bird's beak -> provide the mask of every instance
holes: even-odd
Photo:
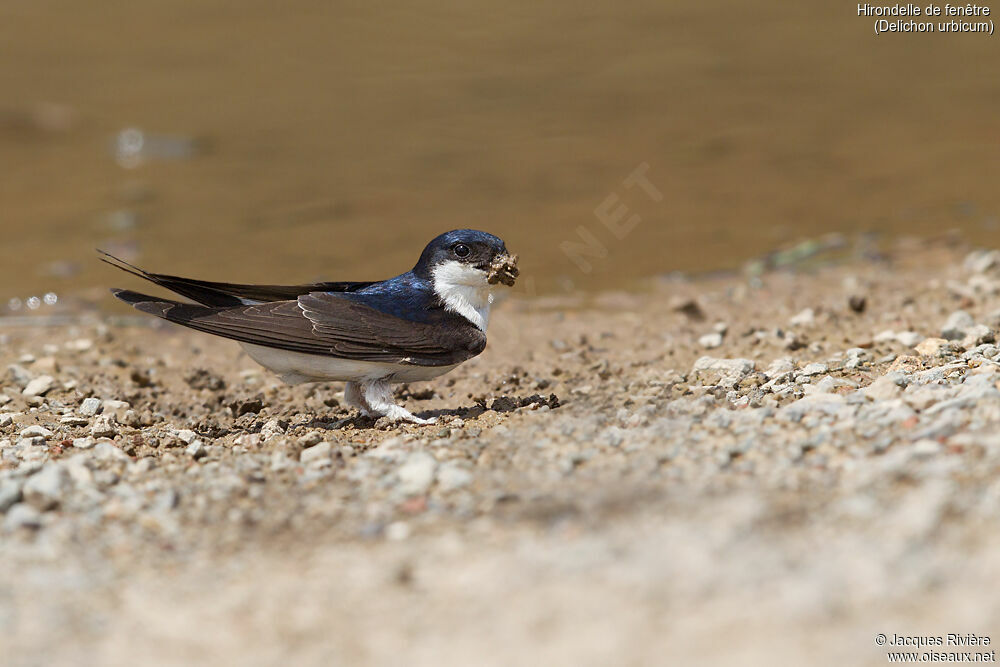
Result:
[[[488,284],[495,284],[500,283],[507,286],[513,286],[519,274],[519,270],[517,267],[518,256],[506,253],[496,257],[491,264],[487,278]]]

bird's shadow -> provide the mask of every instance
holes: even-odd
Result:
[[[475,419],[487,412],[509,413],[532,404],[547,405],[553,409],[560,406],[559,400],[553,393],[546,397],[536,394],[530,396],[518,397],[503,396],[493,399],[489,404],[484,400],[470,405],[457,408],[426,410],[414,415],[422,419],[437,418],[437,422],[426,426],[440,425],[440,417],[454,416],[465,420]],[[365,416],[357,413],[340,418],[318,416],[293,426],[330,431],[357,430],[379,428],[389,429],[404,425],[419,426],[423,425],[404,422],[379,424],[380,418]]]
[[[315,417],[307,421],[294,424],[294,426],[312,429],[330,431],[377,429],[380,418],[355,413],[346,417],[339,418],[321,417]],[[464,419],[475,419],[488,410],[483,406],[477,404],[471,406],[449,409],[428,410],[414,414],[421,419],[440,418],[446,416],[455,416]],[[394,423],[389,427],[405,426],[434,426],[440,422],[423,425],[405,422]]]

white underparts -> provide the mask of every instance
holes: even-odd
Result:
[[[246,343],[241,343],[249,356],[262,365],[276,373],[285,383],[294,384],[305,382],[346,381],[345,400],[349,405],[360,410],[363,415],[374,417],[386,417],[393,421],[408,421],[419,424],[428,424],[436,421],[417,418],[404,408],[395,404],[391,387],[392,383],[409,382],[428,380],[453,370],[457,364],[446,366],[426,366],[359,361],[289,351]]]
[[[248,355],[258,363],[272,371],[288,384],[296,384],[305,382],[344,381],[360,382],[370,380],[383,379],[393,382],[412,382],[428,380],[437,377],[454,369],[457,364],[446,366],[423,366],[410,364],[361,361],[345,359],[336,357],[295,352],[248,343],[240,343]]]
[[[446,309],[462,316],[482,331],[486,330],[488,324],[490,309],[494,299],[490,285],[487,280],[487,272],[457,261],[449,260],[439,264],[432,269],[433,286],[436,294],[442,301]]]

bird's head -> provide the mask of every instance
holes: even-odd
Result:
[[[500,284],[512,287],[518,275],[517,256],[509,254],[503,241],[494,235],[479,231],[466,229],[447,232],[432,240],[423,251],[413,273],[432,282],[435,293],[446,309],[461,315],[485,332],[489,316],[490,307],[494,300],[493,287]]]
[[[517,256],[509,254],[503,241],[492,234],[475,230],[464,229],[446,232],[435,238],[426,246],[413,270],[419,276],[432,280],[437,276],[446,276],[450,282],[476,288],[487,288],[492,285],[500,284],[512,286],[518,275]]]

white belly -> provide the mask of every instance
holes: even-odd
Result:
[[[446,366],[422,366],[350,360],[283,350],[247,343],[240,343],[249,356],[256,362],[274,372],[287,384],[296,384],[304,382],[345,381],[359,382],[383,379],[393,382],[412,382],[432,379],[448,372],[455,368],[458,364]]]

